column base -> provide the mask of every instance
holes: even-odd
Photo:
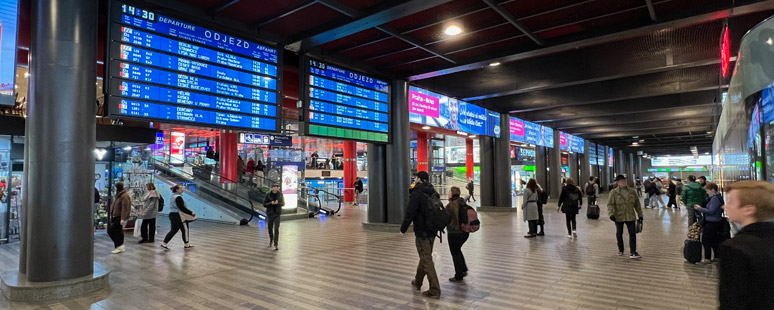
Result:
[[[362,223],[362,227],[365,231],[386,232],[400,232],[401,224],[381,223],[373,223],[364,222]]]
[[[484,212],[517,212],[517,208],[511,207],[507,207],[487,206],[481,206],[477,208],[477,211]]]
[[[7,300],[17,302],[37,302],[72,298],[85,295],[91,293],[104,289],[109,288],[109,273],[111,272],[100,264],[94,263],[94,271],[92,275],[74,279],[51,282],[28,282],[25,275],[21,275],[16,271],[5,272],[0,275],[2,279],[1,289],[4,296]]]

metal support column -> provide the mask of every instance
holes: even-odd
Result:
[[[403,80],[395,80],[393,83],[393,101],[391,116],[393,121],[392,136],[392,143],[386,146],[386,157],[385,172],[386,188],[390,189],[390,194],[386,196],[387,223],[398,224],[402,222],[408,201],[411,177],[410,154],[410,132],[408,102],[408,83]],[[369,187],[375,182],[380,182],[379,178],[373,180],[369,178]]]
[[[561,191],[562,176],[561,173],[561,151],[559,147],[559,131],[554,130],[554,145],[550,152],[549,171],[550,175],[548,188],[550,197],[553,199],[558,199]]]
[[[367,156],[368,164],[368,201],[367,214],[369,223],[387,223],[387,199],[385,195],[386,191],[386,152],[387,146],[380,144],[369,143]]]
[[[512,180],[510,176],[511,169],[510,144],[510,136],[502,134],[500,138],[495,138],[494,153],[495,165],[494,169],[495,205],[497,207],[512,208],[512,197],[511,184]],[[510,132],[509,114],[502,114],[500,118],[500,133]]]
[[[479,184],[480,205],[483,207],[491,207],[496,206],[495,193],[495,180],[494,145],[494,138],[489,136],[479,136],[480,165]]]

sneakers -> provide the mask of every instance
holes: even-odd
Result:
[[[573,235],[572,234],[568,234],[567,237],[569,238],[573,238]]]
[[[575,237],[577,237],[577,233],[574,229],[572,232],[572,236]]]
[[[643,258],[636,252],[632,252],[629,257],[631,259],[638,259]]]
[[[623,251],[620,251],[616,254],[619,256],[623,256]]]
[[[712,262],[712,261],[708,259],[704,259],[699,263],[704,264],[711,264]]]
[[[275,243],[274,248],[275,249],[273,250],[278,251],[278,247]]]
[[[187,245],[185,246],[184,247],[185,250],[193,249],[195,247],[192,245]]]
[[[140,244],[147,243],[150,241],[146,240],[142,239],[144,240],[141,240],[137,243]]]
[[[540,232],[536,235],[539,236],[543,236],[546,234],[544,232]]]
[[[161,244],[160,247],[166,251],[169,251],[170,249],[167,245],[163,244]]]
[[[437,294],[431,292],[432,291],[428,291],[430,290],[422,292],[422,296],[429,298],[438,299],[440,298],[440,294],[439,293]]]
[[[462,282],[465,280],[463,279],[457,279],[456,277],[452,277],[448,279],[450,280],[448,281],[455,283]]]
[[[118,254],[124,252],[125,252],[125,247],[126,246],[122,245],[116,248],[112,251],[110,252],[113,254]]]

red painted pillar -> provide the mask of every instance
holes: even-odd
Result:
[[[417,131],[417,172],[422,171],[429,172],[428,159],[428,136],[427,132],[421,131]]]
[[[355,181],[357,177],[357,142],[351,141],[345,141],[343,144],[343,158],[344,180],[344,202],[355,202],[355,194],[353,189]]]
[[[466,178],[471,181],[474,177],[474,158],[473,154],[474,150],[473,145],[473,139],[467,137],[466,142]]]
[[[237,166],[237,134],[232,132],[222,131],[219,141],[219,147],[218,147],[220,158],[220,175],[221,183],[234,183],[238,181]]]

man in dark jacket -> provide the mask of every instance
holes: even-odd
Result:
[[[432,258],[433,245],[436,232],[428,230],[425,223],[425,211],[428,207],[429,200],[429,196],[434,195],[439,195],[429,181],[429,174],[424,171],[420,171],[415,178],[415,184],[412,190],[409,198],[409,202],[404,220],[401,226],[401,234],[405,234],[412,222],[415,235],[415,242],[418,254],[420,259],[415,277],[411,282],[412,286],[417,290],[421,290],[423,280],[426,275],[430,286],[429,290],[422,293],[424,297],[436,298],[440,298],[440,286]]]
[[[279,184],[273,184],[270,192],[265,195],[264,204],[266,211],[268,223],[267,225],[269,234],[270,246],[274,245],[274,250],[278,250],[278,240],[280,221],[283,206],[285,205],[284,196],[279,189]]]
[[[761,181],[742,181],[726,186],[726,203],[724,208],[729,220],[741,226],[741,230],[732,238],[723,243],[720,247],[718,262],[719,280],[719,301],[721,310],[732,309],[774,309],[774,263],[774,223],[770,221],[774,216],[774,185]]]
[[[695,205],[703,206],[703,204],[706,200],[707,194],[701,184],[697,182],[697,178],[693,175],[688,176],[689,183],[684,186],[682,194],[682,200],[685,204],[688,214],[688,226],[692,225],[696,220],[696,215],[694,209]]]

